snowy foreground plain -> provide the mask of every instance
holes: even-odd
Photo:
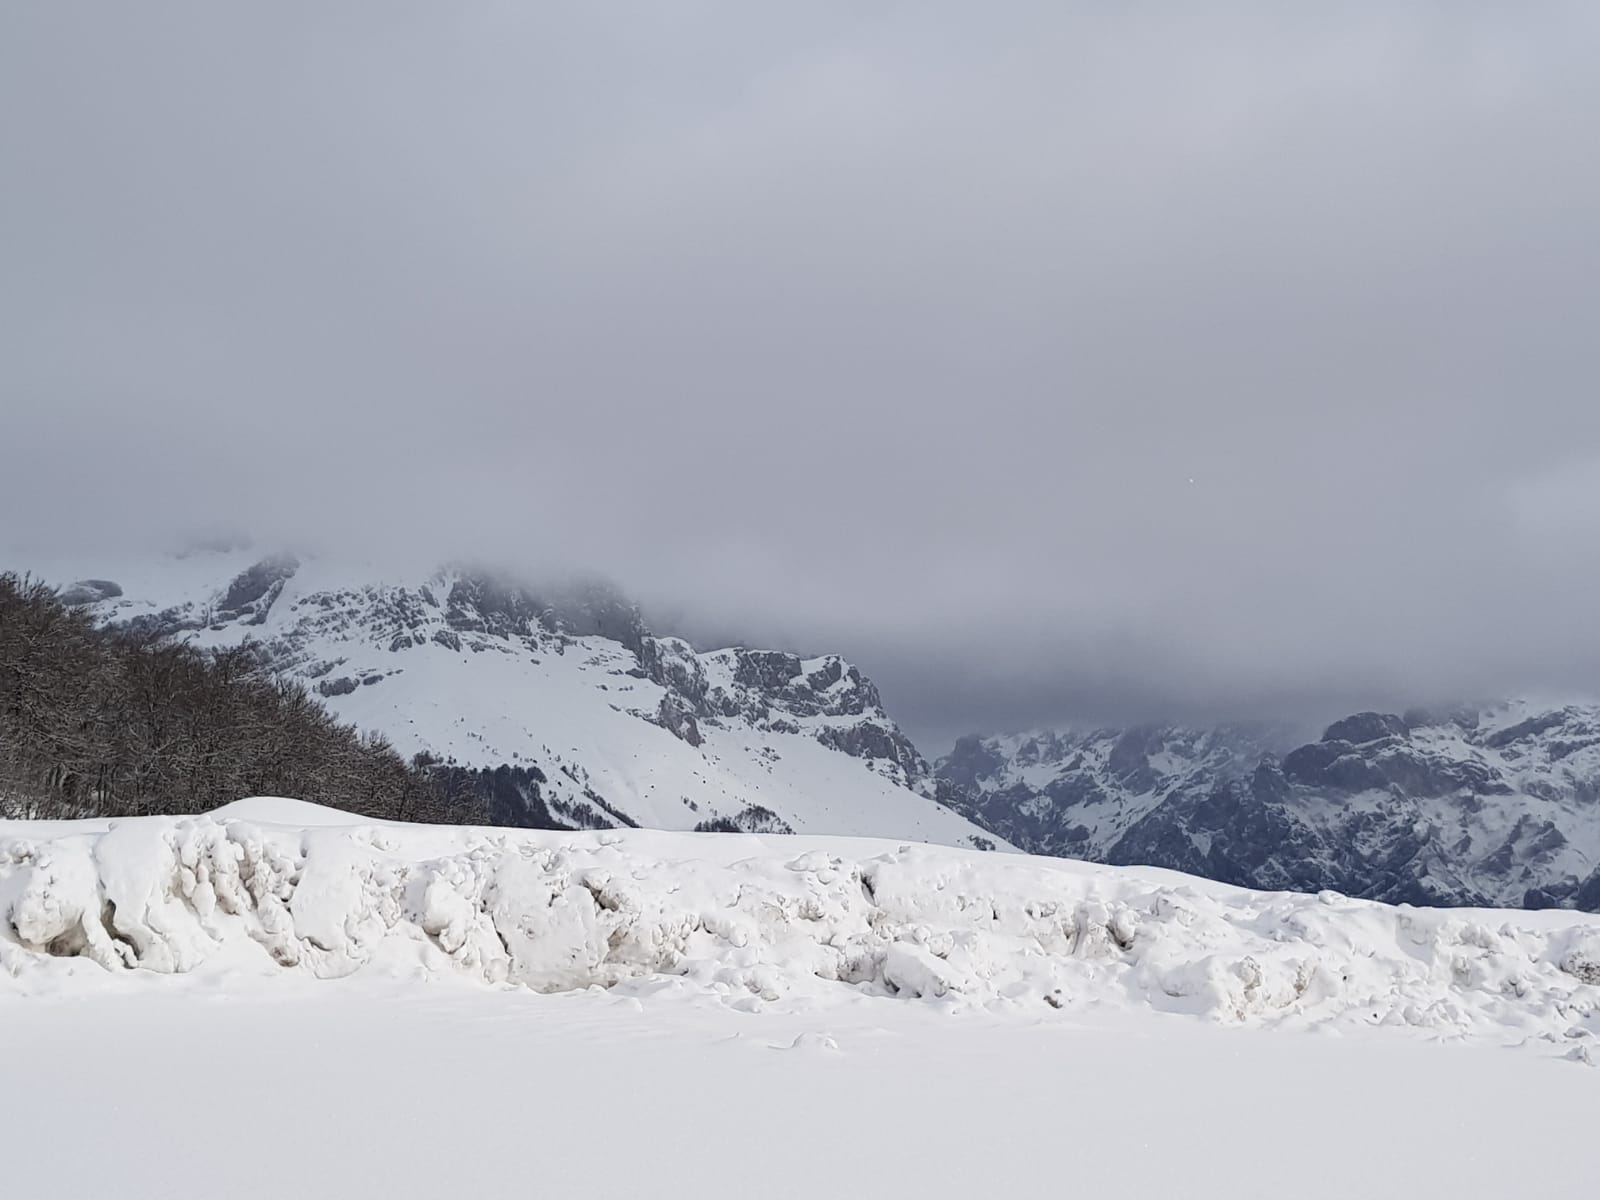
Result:
[[[1505,1196],[1591,1186],[1600,1175],[1600,920],[1582,914],[1411,910],[1341,898],[1245,892],[1171,874],[872,841],[649,833],[556,834],[372,824],[290,801],[253,800],[197,818],[0,826],[0,1194],[32,1197],[611,1196],[1009,1196],[1075,1192],[1119,1196]]]

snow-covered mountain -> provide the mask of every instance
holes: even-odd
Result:
[[[1012,831],[1004,836],[1033,852],[1102,861],[1129,829],[1173,796],[1188,793],[1207,795],[1219,781],[1248,773],[1268,751],[1286,746],[1283,731],[1239,725],[1197,730],[1174,725],[964,737],[936,765],[934,784],[940,799],[968,813],[987,828]]]
[[[846,660],[740,647],[706,651],[650,630],[636,607],[605,585],[538,590],[466,568],[398,574],[331,560],[216,548],[175,557],[75,564],[44,573],[107,622],[177,632],[207,647],[253,642],[276,670],[311,685],[343,720],[387,735],[400,751],[496,774],[497,819],[573,826],[819,832],[1022,849],[1115,864],[1162,866],[1254,888],[1337,891],[1395,902],[1600,909],[1600,704],[1521,701],[1399,714],[1361,713],[1335,723],[1315,742],[1296,730],[1263,726],[1159,726],[965,738],[931,769],[885,711],[872,682]]]
[[[206,647],[255,643],[276,672],[308,682],[343,720],[386,735],[400,751],[475,768],[508,767],[530,809],[567,825],[596,828],[619,826],[799,831],[911,839],[989,848],[999,840],[915,789],[929,768],[883,709],[876,688],[856,667],[831,654],[806,660],[784,652],[737,647],[700,652],[681,639],[653,635],[634,606],[607,585],[583,585],[540,591],[486,573],[456,568],[401,576],[329,560],[214,549],[69,570],[43,568],[69,601],[90,606],[104,622],[181,634]]]
[[[1204,730],[1164,727],[963,739],[936,767],[933,795],[1025,850],[1114,863],[1162,866],[1261,889],[1329,889],[1394,902],[1600,909],[1600,705],[1514,702],[1437,712],[1361,713],[1335,722],[1318,741],[1292,748],[1283,730],[1235,726]]]

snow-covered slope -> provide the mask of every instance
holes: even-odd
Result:
[[[1280,1027],[1368,1028],[1374,1024],[1533,1047],[1587,1061],[1600,1026],[1600,919],[1573,914],[1402,909],[1338,896],[1248,892],[1165,872],[862,840],[608,831],[574,833],[402,825],[331,824],[324,810],[307,826],[252,820],[253,802],[207,818],[140,818],[35,829],[26,822],[0,824],[0,994],[94,990],[107,971],[331,978],[361,973],[435,975],[556,992],[593,987],[652,987],[669,978],[748,1012],[781,1002],[836,1003],[852,995],[907,999],[1040,1019],[1107,1006]],[[274,800],[265,817],[295,816]],[[74,960],[89,960],[105,970],[78,971]]]
[[[577,826],[717,827],[811,831],[989,846],[999,841],[911,787],[927,767],[884,711],[872,683],[835,655],[806,660],[779,652],[732,648],[700,654],[680,639],[652,636],[635,608],[605,586],[586,586],[539,594],[488,575],[456,569],[400,576],[339,562],[227,550],[40,569],[108,622],[173,631],[211,648],[254,642],[278,672],[307,681],[345,721],[386,735],[406,756],[421,753],[474,768],[512,766],[555,819]]]
[[[1524,700],[1438,712],[1361,713],[1332,724],[1320,740],[1293,749],[1280,731],[1233,727],[1201,731],[1169,727],[966,740],[935,767],[939,798],[1025,849],[1116,863],[1148,863],[1260,888],[1329,888],[1380,899],[1420,903],[1600,907],[1600,706],[1590,703],[1552,704]]]

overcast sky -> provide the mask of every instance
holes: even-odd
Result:
[[[881,682],[892,709],[930,749],[962,729],[1171,716],[1281,716],[1521,688],[1600,691],[1600,6],[1578,3],[1107,4],[1103,3],[377,3],[6,3],[0,13],[0,530],[13,542],[93,546],[210,526],[612,574],[654,608],[702,629],[850,654]]]

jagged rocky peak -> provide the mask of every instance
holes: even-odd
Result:
[[[160,603],[137,587],[130,595],[121,583],[105,578],[80,579],[59,592],[66,603],[91,607],[101,620],[156,634],[222,629],[231,625],[260,626],[266,623],[269,613],[301,566],[298,556],[285,552],[245,557],[235,548],[229,553],[192,546],[173,556],[174,561],[209,563],[217,559],[242,564],[221,579],[208,577],[207,585],[173,594],[168,602]]]
[[[818,711],[858,715],[882,705],[876,688],[856,667],[833,655],[807,660],[788,652],[740,648],[717,652],[731,661],[734,682],[743,687],[786,696],[794,704],[813,707]]]
[[[801,661],[797,655],[779,651],[737,648],[728,652],[732,660],[734,681],[742,686],[763,691],[776,692],[788,687],[792,681],[802,676]]]
[[[1157,865],[1260,888],[1332,889],[1378,899],[1409,903],[1600,907],[1600,704],[1549,705],[1516,701],[1392,712],[1361,712],[1334,722],[1316,739],[1286,751],[1276,739],[1233,727],[1205,730],[1147,727],[1089,733],[963,738],[935,770],[938,798],[1025,849],[1118,863]]]
[[[738,648],[724,653],[733,655],[735,683],[779,697],[790,710],[802,715],[858,716],[882,711],[881,700],[876,687],[854,666],[833,654],[805,661],[789,653]]]
[[[938,777],[962,788],[979,789],[984,781],[998,776],[1008,761],[998,739],[969,734],[958,738],[950,754],[937,762],[936,769]]]
[[[754,707],[798,717],[882,715],[881,699],[875,685],[855,667],[834,654],[806,660],[793,653],[737,647],[699,652],[680,638],[645,636],[637,653],[644,676],[676,692],[702,716],[746,716]]]
[[[1135,823],[1174,793],[1210,790],[1217,782],[1249,773],[1266,753],[1293,739],[1277,727],[1240,724],[1205,728],[1149,723],[1132,727],[1042,731],[960,739],[950,754],[935,764],[931,794],[1014,843],[1036,852],[1102,860]]]
[[[286,582],[293,577],[301,563],[294,554],[282,553],[265,557],[234,577],[217,602],[212,619],[224,623],[241,619],[250,624],[264,624],[269,610],[282,592]]]
[[[1349,793],[1387,789],[1413,796],[1445,796],[1462,790],[1509,795],[1511,790],[1492,765],[1476,755],[1458,753],[1453,745],[1438,745],[1424,734],[1432,727],[1418,726],[1419,736],[1413,739],[1412,730],[1401,718],[1389,714],[1361,713],[1333,724],[1320,742],[1299,747],[1284,758],[1282,768],[1287,779],[1304,786]]]
[[[735,721],[773,732],[806,733],[823,744],[851,756],[872,761],[897,781],[908,786],[925,778],[929,768],[910,741],[884,711],[877,688],[858,668],[834,654],[805,659],[791,652],[735,647],[699,653],[681,639],[645,636],[638,653],[642,674],[669,690],[674,699],[658,715],[659,722],[675,732],[699,734],[699,726],[686,718],[715,722]]]
[[[693,712],[705,717],[713,714],[706,702],[708,686],[705,669],[699,655],[690,644],[680,638],[647,636],[642,639],[637,653],[641,674],[683,699]]]
[[[295,584],[294,605],[297,613],[321,613],[320,626],[362,627],[396,651],[430,642],[461,650],[463,634],[499,639],[524,639],[531,636],[604,637],[636,650],[649,633],[638,608],[614,586],[599,579],[537,587],[499,570],[453,565],[426,575],[417,573],[384,582],[384,574],[286,552],[250,556],[223,582],[189,588],[170,604],[109,603],[122,589],[106,580],[85,580],[71,588],[73,602],[98,604],[103,617],[161,631],[217,629],[234,624],[262,626],[292,580]],[[239,547],[210,552],[190,550],[180,557],[189,565],[242,560]]]
[[[1292,743],[1292,735],[1282,727],[1233,723],[1204,729],[1179,725],[1143,724],[1125,728],[1099,728],[1084,730],[1050,730],[991,736],[969,735],[958,739],[952,751],[935,765],[939,776],[961,785],[1001,789],[1024,778],[1042,786],[1054,779],[1082,772],[1109,779],[1130,790],[1144,790],[1159,786],[1164,780],[1183,777],[1203,763],[1234,775],[1249,770],[1265,752]]]
[[[640,608],[612,584],[597,579],[557,586],[535,588],[505,573],[478,568],[454,569],[448,575],[449,586],[443,598],[447,624],[458,632],[479,632],[504,637],[520,637],[539,630],[571,637],[597,636],[616,641],[637,651],[648,633]]]
[[[534,632],[546,607],[543,601],[525,587],[498,575],[469,570],[447,580],[449,586],[442,599],[445,623],[456,633],[482,633],[500,637],[518,637]]]
[[[1321,740],[1325,742],[1343,742],[1355,745],[1364,745],[1388,738],[1409,738],[1409,726],[1403,718],[1396,715],[1369,711],[1358,713],[1335,722],[1326,729]]]

